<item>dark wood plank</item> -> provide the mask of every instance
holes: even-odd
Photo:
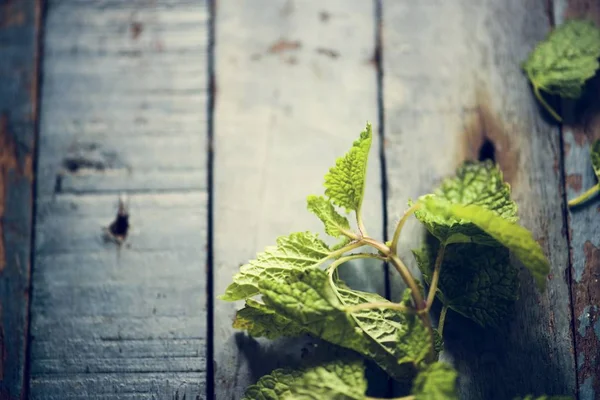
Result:
[[[0,399],[21,399],[26,397],[26,363],[29,303],[33,201],[33,160],[35,155],[38,84],[38,60],[39,2],[34,0],[26,0],[17,2],[0,2],[0,90]]]
[[[580,400],[593,400],[600,396],[600,232],[598,221],[600,209],[600,202],[597,197],[579,208],[570,210],[569,215],[570,250],[571,262],[571,290],[574,324],[575,351],[577,366],[578,395]],[[562,128],[566,190],[567,197],[572,199],[598,182],[591,167],[589,145],[600,136],[600,77],[597,76],[587,84],[585,93],[579,102],[564,103],[565,123]],[[600,2],[577,0],[554,0],[554,8],[556,25],[562,24],[567,18],[582,18],[591,19],[600,25]]]
[[[162,399],[205,399],[206,369],[206,227],[207,215],[206,152],[207,10],[204,2],[180,0],[147,1],[55,1],[48,2],[44,56],[37,199],[35,264],[33,280],[31,363],[31,399]],[[116,217],[119,193],[125,193],[131,225],[123,245],[107,240],[103,231]]]
[[[528,272],[521,273],[521,287],[514,317],[498,330],[483,330],[455,313],[449,312],[445,332],[446,350],[442,358],[454,363],[460,374],[461,399],[507,399],[527,393],[573,394],[575,390],[575,372],[571,331],[568,272],[568,251],[560,166],[561,160],[559,129],[543,120],[519,64],[550,29],[549,11],[545,0],[489,0],[477,2],[463,0],[389,1],[383,1],[383,32],[385,143],[388,172],[390,229],[393,229],[393,219],[407,207],[407,200],[429,192],[465,159],[477,159],[481,145],[487,141],[494,145],[496,158],[513,190],[513,196],[519,205],[520,222],[532,231],[543,247],[552,264],[547,291],[538,293]],[[422,230],[414,222],[402,238],[402,255],[417,270],[409,250],[422,241]]]
[[[306,211],[306,195],[322,193],[323,176],[339,157],[347,151],[368,120],[376,124],[378,115],[376,69],[371,61],[375,47],[375,11],[373,2],[339,0],[326,2],[310,1],[261,0],[252,2],[218,2],[216,22],[216,68],[217,88],[215,112],[214,257],[216,295],[223,293],[239,266],[253,258],[257,252],[274,243],[278,236],[305,230],[322,231],[321,223]],[[215,304],[215,390],[217,399],[239,399],[247,386],[276,367],[297,361],[306,341],[269,341],[253,339],[231,327],[235,312],[243,304],[230,304],[217,300]],[[382,235],[380,170],[376,139],[371,154],[365,206],[365,219],[369,232],[377,238]],[[355,286],[384,293],[384,275],[381,264],[354,263],[347,271],[345,278]]]

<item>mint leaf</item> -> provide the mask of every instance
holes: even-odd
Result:
[[[539,289],[544,290],[550,267],[541,247],[533,238],[531,232],[515,223],[502,217],[495,212],[474,204],[470,205],[450,204],[432,197],[423,201],[424,206],[430,214],[435,214],[443,218],[472,223],[488,234],[501,244],[513,252],[517,257],[531,272]]]
[[[594,76],[599,66],[598,59],[600,55],[600,31],[592,21],[572,20],[566,22],[552,31],[545,40],[537,45],[522,66],[532,84],[535,95],[544,106],[557,120],[561,121],[560,117],[546,102],[540,94],[540,90],[566,98],[580,98],[585,81]]]
[[[329,170],[325,177],[325,193],[335,205],[345,208],[347,212],[352,211],[358,212],[361,208],[365,186],[367,164],[368,160],[368,155],[372,140],[372,128],[370,124],[367,124],[365,131],[362,132],[358,140],[354,142],[353,146],[348,153],[342,157],[337,159],[336,165]]]
[[[420,201],[433,198],[437,201],[445,201],[449,204],[474,204],[482,206],[509,221],[517,221],[517,205],[510,197],[510,186],[504,182],[501,170],[492,161],[480,162],[473,162],[467,161],[457,169],[456,177],[444,180],[441,185],[433,194],[421,197]],[[415,212],[416,218],[423,223],[430,232],[444,243],[465,242],[472,242],[490,245],[497,245],[496,241],[471,222],[460,220],[449,215],[442,215],[430,212],[430,210],[421,208]]]
[[[300,336],[308,332],[300,325],[282,316],[267,306],[252,299],[247,299],[245,307],[237,312],[233,325],[234,328],[238,329],[245,330],[253,337],[265,337],[269,339],[275,339],[282,336],[292,337],[295,336]]]
[[[226,301],[234,301],[249,298],[259,293],[258,286],[258,281],[262,279],[280,279],[285,271],[292,269],[304,269],[320,265],[331,253],[327,246],[316,234],[309,232],[299,232],[278,238],[276,246],[267,247],[263,253],[258,254],[257,258],[240,267],[240,272],[233,277],[233,283],[229,285],[225,293],[219,298]]]
[[[439,279],[437,297],[445,305],[464,316],[473,320],[482,326],[498,326],[511,312],[518,294],[519,281],[517,268],[510,263],[509,252],[506,248],[485,246],[474,244],[455,244],[447,247],[443,260]],[[430,236],[425,246],[419,250],[413,250],[414,255],[426,281],[430,282],[440,242]]]
[[[598,61],[600,54],[600,31],[592,21],[570,20],[554,29],[543,42],[539,43],[523,64],[523,68],[534,86],[551,93],[570,98],[578,98],[581,94],[582,88],[586,80],[594,76],[599,66]]]
[[[415,400],[457,400],[459,399],[456,387],[456,382],[458,375],[456,371],[449,365],[441,362],[437,362],[430,365],[418,375],[414,382],[412,390]]]
[[[426,329],[415,315],[405,315],[398,311],[385,309],[374,309],[357,311],[351,314],[345,311],[346,306],[376,301],[387,301],[376,294],[359,292],[347,288],[342,284],[336,289],[331,287],[328,275],[319,269],[287,270],[287,278],[283,281],[263,280],[259,285],[265,304],[280,315],[300,325],[312,334],[329,342],[358,352],[374,360],[389,374],[399,380],[415,373],[415,365],[425,358],[430,347],[429,337]]]
[[[303,399],[310,400],[364,400],[367,387],[367,383],[364,377],[364,366],[361,360],[354,355],[348,355],[331,361],[315,363],[299,370],[283,369],[274,370],[270,375],[263,376],[255,385],[248,387],[242,400],[298,400]]]
[[[353,320],[369,339],[368,346],[355,350],[372,359],[394,378],[398,380],[402,380],[414,373],[414,367],[427,357],[431,344],[428,332],[417,315],[408,315],[397,310],[387,309],[370,309],[352,313]],[[348,288],[340,287],[337,291],[340,300],[344,306],[352,306],[367,303],[389,303],[387,299],[373,293],[357,291]],[[410,292],[407,288],[405,295],[407,305],[411,305]]]
[[[326,233],[331,236],[336,237],[342,236],[344,231],[350,231],[350,226],[348,220],[336,211],[333,204],[324,197],[311,195],[307,199],[307,206],[308,210],[314,213],[324,224]]]

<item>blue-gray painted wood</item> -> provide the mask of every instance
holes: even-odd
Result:
[[[579,207],[570,209],[568,218],[570,238],[571,272],[571,295],[573,311],[578,394],[580,400],[594,400],[600,396],[600,227],[600,198],[597,197]],[[598,182],[591,166],[589,149],[592,142],[600,138],[600,108],[600,79],[597,75],[593,80],[587,82],[584,94],[578,102],[567,102],[563,104],[564,123],[562,127],[566,192],[568,199],[574,198]],[[554,14],[556,25],[563,23],[566,19],[592,19],[600,26],[600,3],[593,1],[571,0],[554,0]]]
[[[179,0],[147,1],[48,1],[44,45],[42,101],[38,169],[35,264],[33,278],[30,399],[204,399],[206,387],[206,256],[207,186],[206,182],[207,10],[204,2]],[[132,225],[123,244],[107,240],[103,231],[116,217],[119,194],[124,193]]]
[[[453,363],[460,373],[459,385],[462,399],[507,399],[526,394],[575,394],[575,364],[570,326],[571,320],[568,273],[568,248],[560,167],[561,154],[558,128],[543,118],[519,65],[550,29],[546,0],[414,1],[383,0],[384,113],[390,231],[407,205],[407,200],[428,193],[466,158],[477,158],[481,145],[487,140],[494,144],[496,158],[513,190],[513,196],[518,204],[521,223],[532,231],[541,244],[552,265],[545,293],[536,292],[531,276],[523,270],[521,276],[521,286],[514,316],[497,330],[484,330],[455,313],[449,312],[444,333],[446,350],[442,358]],[[423,233],[416,223],[411,223],[402,237],[401,253],[415,271],[416,266],[409,250],[420,243]],[[396,294],[401,290],[396,282]]]
[[[38,56],[39,2],[34,0],[25,0],[17,2],[0,2],[0,240],[0,399],[14,400],[26,398],[26,362],[28,327],[28,313],[30,297],[30,278],[33,201],[33,163],[36,141],[35,133],[37,116],[38,77],[37,64]]]
[[[274,244],[278,236],[305,230],[323,231],[321,223],[306,211],[306,195],[323,193],[323,177],[336,160],[346,152],[369,120],[376,124],[378,118],[376,69],[371,61],[375,50],[375,3],[368,1],[263,1],[250,2],[223,1],[217,3],[216,26],[216,93],[215,116],[214,253],[215,295],[223,293],[239,266],[247,262],[266,246]],[[296,363],[307,341],[269,341],[249,337],[231,327],[235,311],[244,305],[215,301],[215,390],[217,399],[239,399],[247,386],[276,367]],[[371,155],[364,208],[366,225],[371,236],[382,237],[381,176],[376,138]],[[384,274],[380,263],[355,263],[341,269],[349,283],[384,294]],[[385,383],[374,390],[386,390]]]

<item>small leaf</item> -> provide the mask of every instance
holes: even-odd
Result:
[[[510,197],[510,186],[503,181],[502,173],[498,167],[490,161],[482,162],[467,162],[457,169],[456,177],[444,180],[441,185],[433,194],[421,197],[420,201],[432,198],[445,201],[450,204],[475,204],[486,208],[509,221],[517,221],[517,205]],[[415,212],[416,218],[424,224],[430,232],[444,243],[467,242],[472,242],[490,245],[498,245],[496,241],[470,221],[463,221],[448,215],[442,215],[430,212],[430,210],[421,208]]]
[[[291,337],[300,336],[308,332],[303,327],[293,321],[282,316],[267,306],[252,299],[247,299],[245,307],[237,312],[233,325],[234,328],[238,329],[245,330],[253,337],[265,337],[269,339],[275,339],[282,336]]]
[[[546,282],[546,278],[550,269],[550,265],[541,247],[533,238],[531,232],[515,223],[506,219],[494,212],[477,205],[469,205],[451,204],[432,197],[423,201],[423,205],[430,213],[444,218],[473,223],[501,244],[513,252],[517,257],[531,272],[539,289],[544,290]]]
[[[581,94],[582,88],[586,80],[594,76],[599,66],[598,61],[600,54],[600,30],[590,21],[570,20],[553,30],[544,41],[539,43],[524,63],[523,67],[534,87],[542,89],[547,92],[569,98],[578,98]]]
[[[278,238],[276,246],[267,247],[263,253],[258,254],[257,259],[251,261],[240,268],[240,272],[233,277],[233,283],[229,285],[224,294],[220,296],[220,300],[231,301],[242,300],[253,296],[259,293],[258,284],[259,279],[279,279],[286,270],[295,269],[303,269],[316,266],[325,261],[331,252],[327,246],[316,234],[309,232],[300,232]]]
[[[445,252],[439,277],[437,297],[448,307],[483,326],[498,326],[512,311],[517,297],[519,285],[518,270],[510,262],[508,249],[501,247],[495,247],[473,244],[454,244],[447,247]],[[439,242],[430,235],[426,244],[421,250],[413,250],[414,255],[426,281],[430,282],[439,246]]]
[[[417,376],[414,382],[412,390],[415,400],[459,400],[456,385],[458,374],[449,364],[438,362],[431,364]]]
[[[311,195],[307,199],[307,206],[308,210],[314,213],[324,224],[326,233],[331,236],[336,237],[342,236],[344,231],[350,231],[350,226],[348,220],[336,211],[333,204],[324,197]]]
[[[372,128],[370,124],[367,124],[365,131],[362,132],[358,140],[354,142],[353,146],[348,153],[342,157],[337,159],[336,165],[329,170],[325,177],[325,193],[335,205],[345,208],[347,212],[360,210],[362,203],[365,185],[368,156],[372,140]]]
[[[308,269],[303,271],[293,270],[287,271],[287,278],[280,282],[268,280],[261,281],[259,285],[265,304],[280,315],[300,325],[310,333],[329,342],[358,352],[372,359],[394,378],[401,379],[414,375],[417,364],[425,358],[430,348],[429,336],[426,329],[415,315],[406,315],[396,310],[382,309],[361,310],[351,314],[345,311],[345,307],[370,302],[381,302],[386,300],[375,294],[356,291],[350,289],[341,284],[339,288],[332,288],[327,274],[319,269]]]
[[[310,400],[364,400],[367,387],[367,383],[364,377],[364,366],[361,359],[355,355],[346,353],[343,357],[338,356],[331,360],[315,362],[299,370],[283,369],[277,369],[270,374],[262,377],[256,384],[248,387],[242,400],[298,400],[303,399]]]

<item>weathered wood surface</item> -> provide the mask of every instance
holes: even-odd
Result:
[[[37,74],[39,15],[39,5],[36,0],[0,3],[0,234],[0,399],[20,399],[26,397],[26,363],[30,278],[33,201],[33,161],[35,153],[38,85]]]
[[[204,2],[179,0],[110,2],[104,1],[48,1],[44,42],[42,100],[38,170],[35,263],[33,274],[30,379],[30,399],[205,399],[206,339],[206,268],[207,174],[206,122],[207,76],[206,59],[208,11]],[[116,218],[118,193],[126,192],[131,226],[122,245],[104,239],[102,230]]]
[[[570,325],[568,242],[564,216],[563,185],[561,175],[561,150],[559,129],[543,119],[520,66],[530,50],[550,29],[549,11],[545,0],[467,1],[411,1],[385,0],[383,6],[385,152],[387,168],[389,227],[393,230],[393,223],[406,207],[407,200],[429,192],[466,158],[477,159],[483,142],[489,141],[495,150],[495,156],[513,190],[513,195],[518,204],[522,224],[533,231],[551,261],[552,267],[546,292],[540,294],[534,287],[532,278],[524,270],[521,276],[520,298],[515,307],[515,317],[498,330],[483,330],[455,313],[449,312],[444,333],[446,348],[443,358],[454,363],[460,374],[461,399],[506,399],[525,394],[575,394],[575,367]],[[422,240],[422,231],[414,223],[403,236],[401,246],[405,259],[412,259],[409,250]]]
[[[592,400],[600,397],[600,226],[598,222],[600,207],[600,200],[596,198],[579,207],[570,210],[568,218],[570,241],[571,273],[571,296],[573,315],[578,394],[580,400]],[[595,184],[597,180],[591,166],[589,151],[590,144],[595,140],[600,138],[600,78],[596,77],[586,85],[585,93],[578,102],[566,102],[562,110],[566,120],[562,127],[566,192],[568,198],[573,198]],[[556,26],[571,18],[579,18],[591,19],[600,25],[600,2],[577,0],[555,0],[554,6]]]
[[[377,70],[372,61],[375,49],[375,4],[367,1],[262,1],[249,2],[224,1],[218,3],[216,17],[216,102],[215,106],[214,255],[215,295],[222,294],[241,264],[245,263],[281,235],[307,230],[322,231],[321,223],[306,211],[306,195],[323,193],[322,178],[338,157],[347,151],[368,120],[377,125]],[[217,399],[239,399],[247,386],[275,368],[298,360],[306,340],[269,342],[253,339],[231,327],[235,311],[243,305],[227,303],[217,300],[215,304],[215,393]],[[370,159],[365,217],[367,228],[373,236],[379,237],[383,234],[378,143],[376,138]],[[363,288],[384,293],[384,275],[382,265],[355,263],[344,271],[348,281]]]

